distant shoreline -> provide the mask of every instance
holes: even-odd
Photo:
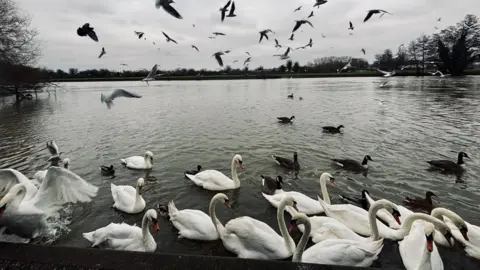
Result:
[[[235,74],[195,76],[159,76],[155,79],[158,81],[180,81],[203,80],[229,80],[262,79],[274,79],[297,78],[328,78],[351,77],[377,77],[381,78],[382,74],[375,72],[362,72],[340,73],[341,74],[333,73],[286,73],[281,73],[251,74],[247,75],[241,74]],[[78,82],[101,81],[142,81],[142,77],[100,77],[96,78],[62,78],[52,79],[52,82]],[[432,76],[429,74],[418,75],[417,73],[406,71],[408,72],[399,72],[394,76]],[[467,70],[464,75],[480,75],[480,70]]]

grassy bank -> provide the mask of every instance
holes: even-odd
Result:
[[[270,79],[293,78],[324,78],[347,77],[381,77],[380,73],[373,71],[367,71],[365,72],[335,73],[276,73],[254,74],[250,74],[246,75],[242,74],[223,74],[199,76],[170,76],[166,75],[157,77],[156,81],[183,80],[225,80],[248,79]],[[143,77],[120,77],[92,78],[68,78],[54,79],[53,82],[74,82],[97,81],[140,81]],[[395,76],[418,76],[417,72],[411,71],[399,71]],[[480,75],[480,70],[467,70],[464,75]],[[431,76],[428,72],[425,76]]]

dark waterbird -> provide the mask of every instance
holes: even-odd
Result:
[[[336,164],[344,168],[345,169],[355,171],[364,171],[368,170],[368,161],[373,161],[371,157],[368,155],[366,155],[361,163],[355,160],[351,159],[332,159]]]
[[[430,213],[434,207],[433,205],[432,196],[438,197],[432,192],[427,190],[425,197],[426,198],[420,198],[416,197],[410,198],[411,197],[406,197],[404,201],[403,201],[405,205],[409,206],[409,208],[415,208],[413,209],[423,210],[428,213]]]
[[[345,128],[344,127],[343,125],[339,125],[338,127],[330,126],[326,126],[322,127],[323,131],[329,133],[341,133],[341,128]]]
[[[224,52],[223,52],[219,51],[221,52],[217,52],[212,55],[213,56],[214,56],[218,64],[222,67],[223,67],[223,59],[222,61],[221,55],[224,55]]]
[[[197,169],[195,170],[188,170],[183,173],[185,174],[196,175],[198,173],[202,170],[202,166],[201,165],[197,165]]]
[[[368,211],[369,209],[369,203],[366,197],[366,194],[369,194],[368,190],[363,189],[361,193],[362,194],[360,198],[346,195],[341,194],[339,195],[342,200],[347,203],[352,203],[359,206]]]
[[[93,40],[97,42],[98,42],[98,38],[95,32],[93,27],[90,27],[89,23],[85,23],[83,26],[78,28],[77,30],[77,34],[80,36],[87,36],[87,35]]]
[[[466,169],[464,168],[465,164],[463,158],[471,158],[464,152],[459,152],[458,154],[458,158],[456,164],[454,161],[448,160],[436,160],[426,161],[433,167],[439,169],[445,172],[462,172]]]
[[[293,157],[294,157],[293,160],[286,158],[274,155],[272,155],[272,157],[278,165],[289,169],[293,169],[297,171],[300,170],[300,165],[298,161],[298,156],[297,152],[294,152]]]
[[[293,119],[295,119],[295,116],[291,116],[290,118],[288,117],[277,117],[277,119],[278,119],[280,123],[293,123]]]
[[[278,191],[281,191],[282,189],[283,180],[281,176],[277,176],[276,179],[274,179],[268,176],[261,175],[262,181],[262,193],[269,195],[274,195],[278,189]]]
[[[307,18],[310,18],[314,16],[314,14],[312,10],[310,14]]]
[[[105,176],[113,176],[115,174],[115,170],[113,165],[107,166],[102,165],[100,168],[101,174]]]

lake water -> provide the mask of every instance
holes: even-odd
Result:
[[[480,203],[480,154],[480,105],[479,76],[454,79],[395,77],[390,79],[390,88],[378,88],[381,78],[348,78],[206,81],[156,81],[148,86],[139,82],[112,82],[66,83],[55,92],[38,94],[38,98],[16,105],[11,98],[0,98],[0,168],[16,168],[31,178],[35,171],[46,168],[49,154],[45,147],[46,141],[54,139],[71,162],[70,169],[91,183],[100,187],[98,195],[90,204],[75,205],[69,231],[61,236],[52,244],[81,247],[90,246],[81,234],[113,222],[140,223],[143,215],[127,215],[113,210],[109,183],[134,185],[142,173],[125,169],[120,163],[120,158],[143,154],[147,149],[154,153],[154,182],[148,181],[143,194],[149,209],[173,199],[179,209],[192,208],[207,211],[209,200],[216,193],[199,188],[184,178],[182,172],[200,165],[230,174],[230,163],[234,154],[242,154],[245,167],[240,173],[241,189],[225,192],[233,202],[234,208],[217,207],[218,216],[223,223],[234,217],[248,215],[264,221],[277,230],[275,209],[261,196],[260,175],[282,175],[286,181],[285,190],[299,191],[313,197],[320,193],[317,181],[322,172],[330,172],[337,180],[337,186],[328,185],[329,192],[336,201],[339,194],[359,195],[362,189],[368,189],[373,196],[386,198],[400,204],[405,196],[423,196],[428,189],[437,194],[436,203],[455,211],[471,223],[480,225],[478,210]],[[154,234],[158,244],[157,252],[230,256],[220,241],[204,243],[177,238],[175,229],[166,219],[160,219],[160,231]],[[468,152],[467,172],[461,177],[429,171],[426,160],[447,158],[455,160],[459,151]],[[329,159],[336,157],[349,157],[361,160],[367,153],[373,158],[367,177],[339,169]],[[446,269],[480,269],[479,262],[456,251],[440,249]],[[110,111],[100,101],[100,93],[107,93],[116,88],[124,88],[142,94],[142,99],[118,99]],[[396,243],[387,240],[376,266],[403,267]],[[290,173],[278,167],[271,158],[272,154],[290,157],[297,150],[302,168],[297,179]],[[345,125],[344,134],[331,135],[322,133],[322,125]],[[102,177],[97,167],[112,164],[116,167],[116,178]],[[279,125],[275,117],[296,115],[293,125]],[[286,99],[289,93],[294,93],[295,100]]]

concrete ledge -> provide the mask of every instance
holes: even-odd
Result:
[[[50,270],[55,269],[126,269],[130,270],[151,269],[168,269],[195,270],[193,269],[224,270],[228,269],[235,270],[288,270],[292,269],[313,270],[336,270],[357,269],[350,267],[344,267],[309,264],[299,264],[286,261],[276,261],[241,259],[228,257],[198,256],[157,253],[148,253],[124,251],[118,251],[89,248],[80,248],[7,243],[0,242],[0,269],[30,269],[41,270],[46,269]]]

